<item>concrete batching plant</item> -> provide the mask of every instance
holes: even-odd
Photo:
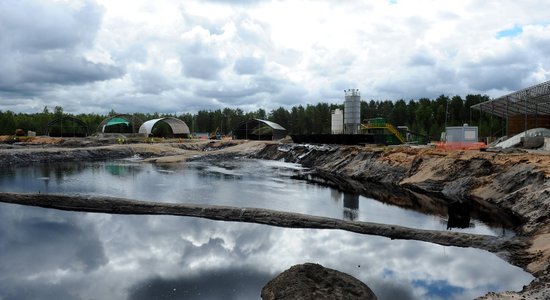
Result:
[[[358,89],[349,89],[345,91],[344,114],[344,134],[358,134],[361,123],[361,103],[360,94]]]
[[[391,127],[392,131],[388,133],[384,130],[391,126],[385,122],[380,126],[371,127],[361,124],[361,99],[359,89],[345,89],[344,110],[338,109],[334,109],[331,113],[331,133],[303,134],[296,134],[290,135],[295,143],[316,143],[339,144],[359,145],[364,144],[385,144],[404,143],[403,138],[396,142],[387,136],[399,134],[395,128]],[[376,132],[369,132],[375,129],[379,131]]]
[[[380,117],[368,119],[366,124],[361,124],[361,99],[359,89],[345,89],[344,110],[338,109],[331,110],[331,133],[303,134],[296,134],[290,135],[295,143],[316,143],[357,145],[368,144],[393,145],[408,143],[407,139],[402,135],[406,133],[406,137],[413,135],[422,136],[411,132],[406,128],[399,130],[385,120],[385,118]]]
[[[341,109],[336,109],[332,111],[331,118],[331,133],[334,134],[342,134],[343,132],[343,113]]]

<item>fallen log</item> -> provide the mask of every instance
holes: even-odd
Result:
[[[166,203],[131,200],[121,198],[98,196],[25,193],[12,193],[0,192],[0,202],[70,211],[97,213],[136,215],[167,215],[197,217],[220,221],[255,223],[288,228],[336,229],[363,234],[382,236],[393,239],[414,240],[434,243],[445,246],[472,247],[494,252],[501,252],[506,249],[524,246],[524,242],[520,238],[506,239],[493,236],[462,233],[446,231],[426,230],[404,227],[403,226],[345,220],[258,208],[243,208],[224,206]]]

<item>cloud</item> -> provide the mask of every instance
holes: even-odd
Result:
[[[257,286],[262,286],[268,282],[271,278],[271,274],[253,269],[245,268],[233,268],[201,272],[187,276],[176,278],[151,278],[137,283],[129,289],[130,293],[128,299],[132,300],[149,299],[164,297],[183,299],[246,299],[254,299],[259,297],[260,293]]]
[[[219,46],[218,46],[214,37],[209,31],[199,27],[195,27],[194,29],[184,35],[182,42],[184,45],[180,51],[183,75],[192,78],[207,80],[213,80],[218,78],[219,73],[225,66],[218,52]]]
[[[58,3],[53,3],[29,1],[4,1],[0,6],[1,21],[0,32],[0,58],[5,62],[0,80],[0,95],[4,94],[10,97],[40,97],[42,92],[73,85],[81,85],[91,82],[107,80],[119,77],[123,74],[123,69],[116,66],[89,61],[82,53],[84,49],[93,45],[96,34],[100,27],[103,13],[102,9],[91,1],[84,1],[80,7],[71,7]]]
[[[148,70],[144,70],[140,72],[132,72],[132,81],[134,85],[138,88],[141,93],[158,95],[166,91],[176,88],[176,83],[171,80],[173,79],[167,76],[159,70],[152,69]]]
[[[517,78],[526,79],[537,69],[537,62],[532,60],[532,56],[522,44],[516,45],[504,45],[500,43],[495,43],[496,50],[480,52],[473,61],[464,62],[458,74],[458,76],[464,80],[471,89],[479,91],[485,91],[493,89],[507,91],[514,91],[522,88],[522,81]]]
[[[83,1],[80,7],[70,7],[61,3],[24,0],[22,1],[7,0],[0,4],[0,14],[1,18],[0,35],[4,46],[20,52],[40,52],[45,50],[66,49],[75,48],[83,45],[88,47],[92,44],[101,23],[103,12],[101,8],[91,1]]]
[[[236,73],[240,75],[249,74],[256,74],[262,71],[264,66],[264,62],[262,59],[253,57],[244,57],[237,59],[235,62],[234,69]]]
[[[399,299],[406,300],[419,298],[415,294],[413,287],[409,283],[399,282],[394,279],[372,279],[368,284],[371,289],[376,294],[378,299]]]
[[[219,85],[215,83],[202,84],[198,84],[194,94],[207,99],[215,99],[226,107],[238,107],[244,105],[255,105],[263,101],[268,102],[270,98],[279,95],[283,92],[283,88],[287,86],[287,82],[283,79],[276,78],[263,75],[258,75],[242,79],[242,81],[233,83],[234,85],[225,84]]]
[[[211,56],[207,56],[191,54],[184,54],[182,58],[183,68],[183,72],[185,76],[193,78],[208,80],[212,80],[218,78],[218,74],[224,66],[218,57]]]
[[[341,103],[341,88],[360,88],[364,99],[413,99],[446,95],[488,94],[493,97],[550,79],[548,12],[537,3],[442,3],[431,0],[419,3],[404,1],[384,1],[373,3],[320,1],[313,4],[308,1],[174,1],[154,2],[138,0],[128,4],[123,1],[85,0],[74,2],[47,0],[9,0],[0,3],[0,59],[3,63],[0,75],[0,111],[9,109],[19,112],[35,112],[53,104],[62,106],[70,113],[91,112],[106,113],[112,108],[133,112],[185,113],[205,109],[241,108],[246,110],[271,109],[329,101]]]
[[[264,2],[268,2],[265,0],[239,0],[235,1],[221,0],[207,0],[207,2],[220,3],[220,4],[233,5],[252,5],[259,4]]]
[[[24,61],[18,68],[21,77],[21,82],[30,82],[43,84],[76,85],[94,81],[100,81],[118,77],[122,75],[122,71],[116,67],[103,64],[92,63],[81,57],[75,57],[67,56],[63,53],[44,53],[38,57],[33,55],[26,56]]]
[[[436,63],[436,59],[428,54],[429,53],[421,52],[417,52],[410,57],[409,64],[411,66],[434,66]]]
[[[203,219],[171,216],[117,215],[67,212],[6,204],[0,204],[0,297],[24,295],[28,298],[38,298],[42,295],[53,295],[56,299],[93,298],[105,299],[152,298],[173,295],[204,295],[217,299],[219,294],[237,298],[257,298],[263,285],[271,278],[295,264],[313,262],[350,274],[369,285],[381,298],[425,299],[430,292],[470,299],[492,290],[517,289],[533,278],[520,269],[509,265],[495,255],[487,252],[468,248],[445,247],[421,242],[396,240],[335,230],[293,229],[234,222],[219,222]],[[249,206],[252,198],[256,206],[338,217],[342,217],[342,202],[333,200],[329,189],[289,180],[294,168],[278,162],[224,161],[214,165],[195,162],[172,167],[171,172],[159,172],[158,166],[120,162],[121,168],[128,171],[128,177],[113,171],[113,164],[95,163],[91,166],[69,167],[65,165],[38,169],[34,167],[12,169],[0,179],[1,188],[9,192],[16,187],[45,190],[43,185],[49,185],[48,192],[119,195],[129,198],[167,202],[187,202],[223,205]],[[387,215],[389,205],[362,198],[359,205],[359,218],[377,221],[376,216]],[[396,218],[418,224],[419,214],[402,211]],[[241,184],[254,183],[243,190]],[[47,184],[43,177],[51,178]]]
[[[70,213],[57,213],[34,208],[12,207],[3,207],[0,212],[2,227],[0,231],[0,236],[3,241],[0,246],[4,263],[0,263],[0,267],[2,282],[0,290],[5,291],[14,290],[16,296],[23,289],[31,293],[33,284],[22,284],[21,278],[31,278],[42,286],[45,294],[52,293],[61,293],[62,289],[56,285],[50,285],[46,288],[45,282],[56,282],[60,280],[65,280],[63,273],[92,273],[109,262],[97,232],[92,225],[82,220],[78,215]],[[25,217],[12,219],[13,214]],[[52,274],[51,270],[58,270],[59,274]],[[12,284],[13,288],[7,288]],[[38,287],[35,291],[39,291]]]
[[[511,91],[521,89],[522,85],[517,79],[519,75],[522,78],[529,76],[533,66],[513,64],[505,67],[499,67],[495,66],[491,67],[483,66],[473,66],[463,71],[468,86],[474,90],[481,91],[486,91],[492,89]]]

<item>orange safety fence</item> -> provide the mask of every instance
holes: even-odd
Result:
[[[478,150],[484,148],[486,148],[486,144],[482,142],[436,142],[436,149],[447,151],[460,150]]]

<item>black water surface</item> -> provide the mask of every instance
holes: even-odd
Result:
[[[128,216],[67,212],[5,204],[0,204],[0,299],[259,299],[261,287],[278,273],[297,263],[313,262],[351,274],[369,285],[381,299],[470,299],[490,291],[518,290],[533,277],[493,255],[479,250],[440,246],[422,242],[393,240],[332,230],[286,229],[253,224],[246,224],[167,216]],[[127,161],[40,165],[0,170],[0,190],[21,192],[100,194],[153,201],[210,204],[266,208],[333,217],[397,224],[420,228],[445,230],[448,224],[441,215],[427,215],[364,197],[291,179],[298,172],[303,172],[301,166],[272,161],[238,160],[158,166]],[[500,234],[502,228],[494,228],[474,219],[469,219],[473,225],[460,231],[488,234]]]

